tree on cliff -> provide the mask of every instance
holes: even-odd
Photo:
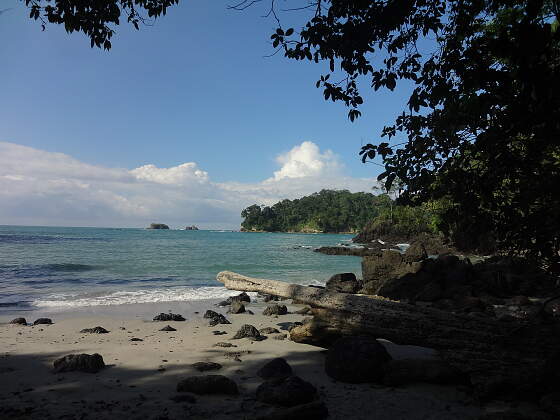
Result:
[[[451,202],[446,219],[450,236],[470,228],[463,236],[473,238],[490,231],[502,248],[550,260],[557,258],[560,247],[560,196],[557,192],[560,181],[560,58],[558,22],[560,7],[558,0],[321,0],[292,3],[291,12],[305,19],[299,31],[282,27],[275,0],[240,0],[233,8],[241,10],[265,2],[268,13],[279,25],[271,37],[273,45],[289,59],[328,63],[330,71],[320,76],[317,83],[326,100],[341,101],[350,108],[348,115],[352,121],[361,116],[361,83],[365,79],[372,88],[393,90],[403,80],[414,86],[405,110],[380,135],[387,140],[365,145],[360,152],[364,160],[382,158],[385,170],[380,176],[389,187],[397,176],[407,185],[402,199],[416,202],[443,199]],[[109,49],[113,28],[123,14],[136,28],[142,21],[139,11],[146,11],[149,17],[158,17],[179,0],[109,0],[102,2],[87,2],[79,0],[22,0],[30,9],[31,18],[64,25],[69,32],[82,31],[90,37],[92,45]]]

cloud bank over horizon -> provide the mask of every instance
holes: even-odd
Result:
[[[241,210],[252,204],[270,205],[283,199],[293,199],[325,189],[347,189],[351,191],[369,191],[376,182],[373,178],[353,178],[344,174],[344,166],[330,149],[323,151],[313,142],[305,141],[275,158],[280,168],[267,179],[256,183],[224,182],[212,182],[210,174],[193,161],[167,168],[159,168],[150,163],[130,170],[91,165],[62,153],[49,152],[8,142],[0,142],[0,224],[72,226],[143,227],[152,222],[166,223],[173,229],[195,224],[203,228],[220,228],[235,229],[239,227]]]

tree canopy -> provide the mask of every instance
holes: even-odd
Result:
[[[378,176],[389,186],[398,177],[405,185],[402,201],[414,203],[442,200],[450,203],[446,214],[448,235],[474,237],[490,231],[500,248],[551,261],[557,260],[560,247],[560,195],[557,187],[560,183],[560,56],[558,23],[560,0],[317,0],[305,2],[285,2],[282,7],[303,19],[299,27],[284,28],[275,0],[241,0],[231,8],[241,10],[264,2],[268,15],[277,21],[277,28],[271,36],[272,45],[289,59],[328,63],[329,71],[319,76],[316,86],[322,89],[325,100],[340,101],[349,107],[348,117],[353,121],[360,116],[364,101],[361,93],[364,82],[375,91],[382,89],[394,90],[403,80],[414,85],[403,111],[377,135],[377,140],[364,146],[360,152],[364,161],[381,158],[385,170]],[[150,17],[158,17],[179,0],[112,0],[100,1],[66,0],[22,0],[30,9],[30,17],[42,21],[65,25],[67,31],[82,31],[91,38],[91,45],[109,49],[111,36],[122,15],[137,28],[144,12]]]
[[[241,214],[244,220],[241,225],[244,230],[295,232],[322,232],[327,233],[350,232],[356,232],[364,227],[368,222],[379,214],[381,210],[389,206],[390,199],[385,195],[378,196],[368,193],[352,193],[346,190],[324,190],[295,200],[283,200],[271,206],[260,206],[255,204],[244,209]]]

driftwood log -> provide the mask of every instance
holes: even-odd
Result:
[[[532,323],[506,322],[464,314],[460,314],[393,301],[379,296],[359,295],[332,292],[314,287],[309,287],[272,280],[247,277],[233,272],[224,271],[217,274],[217,280],[223,283],[228,289],[264,293],[297,300],[311,306],[314,319],[290,330],[290,338],[294,341],[328,348],[333,341],[344,335],[370,335],[397,343],[429,347],[438,350],[441,356],[454,367],[468,376],[480,397],[488,397],[506,393],[530,394],[554,382],[559,368],[560,335],[557,326]]]

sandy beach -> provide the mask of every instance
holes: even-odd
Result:
[[[294,374],[313,384],[318,390],[318,398],[325,403],[332,419],[467,419],[480,417],[481,410],[468,396],[455,387],[420,384],[400,388],[390,388],[372,384],[346,384],[334,381],[324,371],[325,351],[321,348],[295,343],[282,338],[291,322],[302,321],[304,316],[291,313],[279,316],[262,316],[265,303],[253,303],[246,306],[256,314],[226,314],[232,324],[210,327],[203,315],[205,309],[212,309],[225,314],[227,308],[217,308],[214,301],[96,307],[71,311],[27,313],[27,322],[33,322],[36,316],[49,316],[54,321],[52,325],[25,326],[9,324],[6,315],[0,321],[0,417],[33,419],[58,418],[79,419],[84,418],[107,419],[123,418],[162,419],[202,418],[209,419],[241,419],[264,418],[280,408],[257,402],[254,390],[264,381],[255,374],[260,367],[273,358],[282,357],[291,365]],[[196,402],[175,402],[177,382],[187,377],[205,374],[226,375],[237,383],[240,395],[196,395]],[[63,356],[76,353],[101,354],[107,367],[95,374],[80,372],[53,373],[53,361]],[[250,324],[257,328],[272,327],[279,329],[280,334],[269,334],[266,340],[231,339],[243,324]],[[411,346],[397,346],[384,342],[393,358],[434,357],[433,351]],[[170,310],[187,318],[184,322],[158,322],[150,320],[158,313]],[[191,365],[197,362],[215,362],[223,366],[218,371],[200,373]],[[82,329],[100,326],[111,332],[105,334],[79,333]],[[167,324],[177,330],[170,332],[159,331]],[[218,342],[231,344],[237,347],[215,347]],[[303,306],[288,305],[289,311],[293,312]],[[226,332],[215,336],[213,331]],[[132,337],[143,341],[131,341]]]

